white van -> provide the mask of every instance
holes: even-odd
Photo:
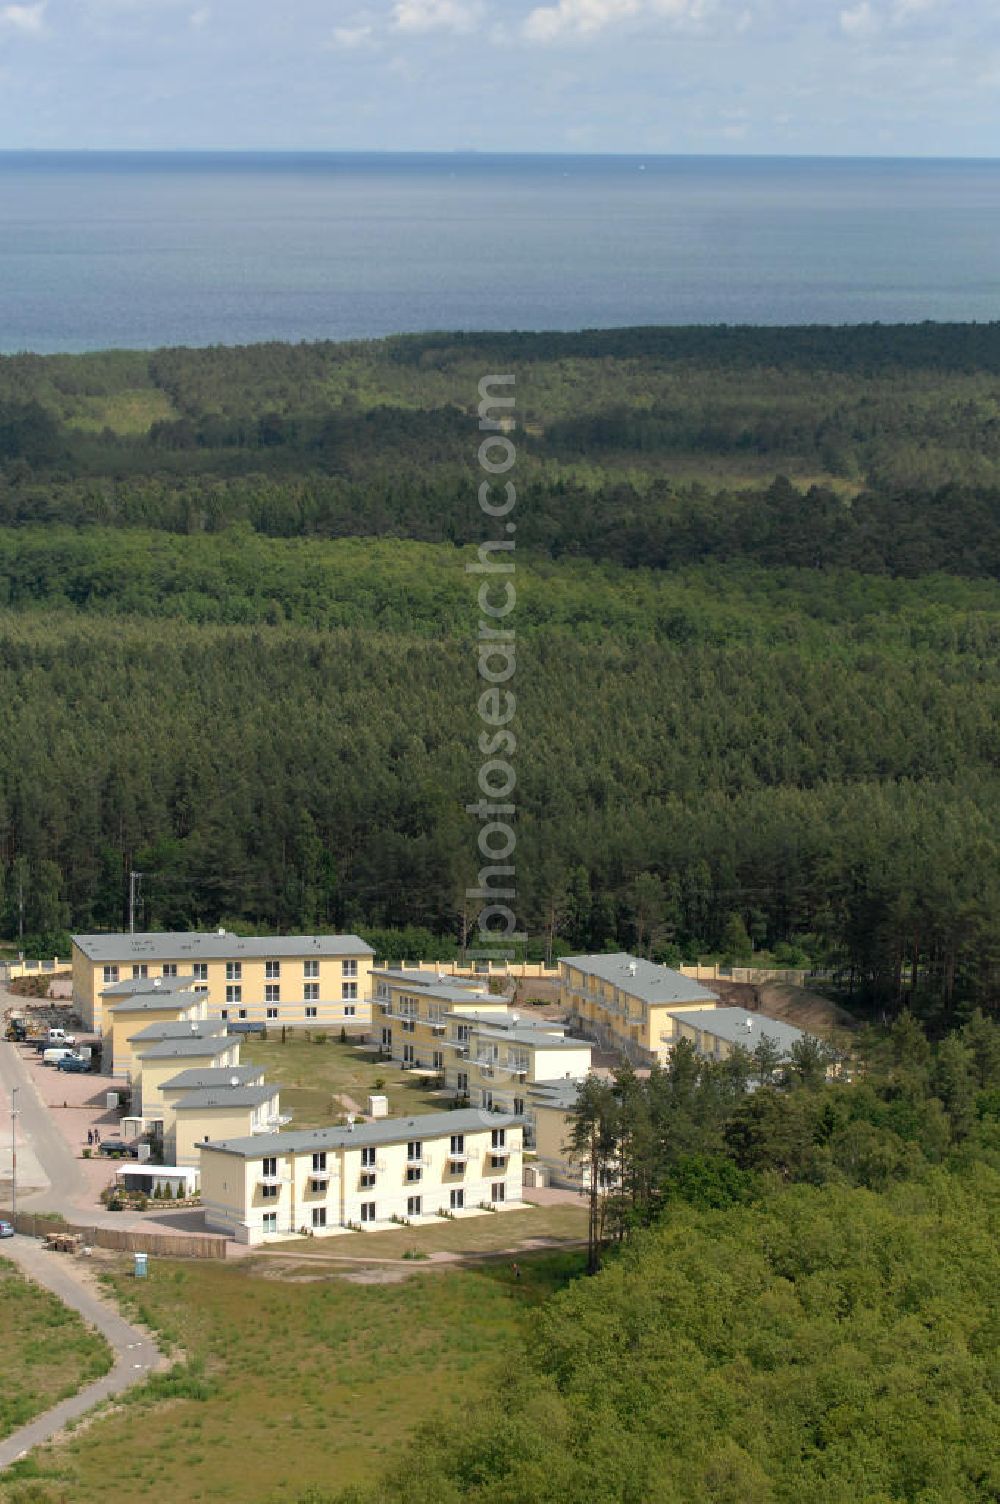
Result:
[[[74,1046],[76,1043],[76,1036],[67,1032],[60,1027],[49,1027],[47,1034],[47,1039],[48,1045],[53,1046],[59,1045],[68,1046]]]
[[[56,1046],[44,1050],[42,1058],[45,1065],[55,1065],[61,1060],[69,1058],[78,1058],[75,1050],[65,1046]]]

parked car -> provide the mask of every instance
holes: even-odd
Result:
[[[19,1018],[13,1018],[8,1021],[6,1032],[6,1039],[13,1042],[21,1042],[27,1040],[27,1027],[25,1021]]]
[[[102,1140],[99,1146],[99,1154],[114,1158],[138,1158],[138,1149],[136,1145],[124,1142],[120,1139]]]
[[[50,1027],[47,1032],[47,1037],[48,1045],[53,1046],[58,1045],[75,1046],[77,1042],[76,1036],[67,1032],[60,1027]]]
[[[42,1056],[43,1063],[47,1065],[57,1065],[63,1060],[70,1058],[80,1060],[84,1059],[76,1051],[66,1046],[55,1046],[44,1049]]]
[[[56,1062],[57,1070],[73,1073],[83,1073],[91,1071],[91,1061],[80,1054],[70,1054]]]
[[[15,1236],[15,1228],[9,1221],[0,1219],[0,1239]]]

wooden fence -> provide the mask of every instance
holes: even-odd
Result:
[[[157,1232],[72,1224],[34,1213],[18,1213],[14,1219],[8,1211],[2,1211],[0,1216],[13,1222],[17,1232],[40,1238],[56,1231],[79,1235],[87,1244],[116,1251],[130,1253],[140,1252],[175,1258],[199,1258],[223,1260],[227,1257],[228,1240],[224,1237],[177,1233]]]

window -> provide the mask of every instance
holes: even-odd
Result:
[[[503,1148],[506,1146],[506,1130],[503,1128],[497,1128],[492,1130],[491,1139],[491,1144],[494,1149]]]
[[[357,982],[342,982],[341,993],[342,999],[347,1000],[356,999],[358,995],[357,986]]]
[[[266,984],[264,989],[265,993],[265,1002],[275,1004],[280,1003],[280,986],[276,984]]]
[[[327,1168],[327,1158],[326,1151],[317,1151],[312,1154],[312,1170],[315,1172],[325,1171]]]
[[[263,1213],[262,1221],[264,1234],[277,1232],[277,1214],[273,1212]]]
[[[227,985],[226,990],[226,1002],[230,1004],[242,1002],[242,990],[241,985]]]
[[[505,1183],[501,1181],[492,1183],[491,1188],[491,1199],[493,1203],[501,1203],[505,1201]]]
[[[270,1021],[277,1021],[279,1015],[279,1011],[277,1007],[266,1007],[266,1019]]]
[[[481,1106],[488,1111],[493,1111],[493,1095],[492,1090],[482,1089],[480,1090]]]
[[[516,1116],[523,1116],[525,1112],[525,1099],[516,1096],[513,1100],[513,1111]]]
[[[270,1185],[264,1184],[261,1189],[263,1199],[277,1199],[279,1192],[279,1187],[275,1185]]]
[[[378,981],[376,988],[376,995],[379,999],[386,1000],[389,998],[389,990],[387,984],[382,981]]]
[[[443,1071],[444,1067],[444,1057],[443,1052],[439,1050],[435,1050],[432,1055],[432,1068],[438,1071]]]
[[[407,1217],[416,1217],[422,1215],[422,1198],[419,1196],[410,1196],[407,1200]]]
[[[454,1155],[464,1155],[465,1151],[465,1139],[463,1134],[452,1134],[450,1140],[450,1152]]]
[[[357,961],[352,959],[346,959],[341,961],[342,973],[343,977],[357,977],[358,972],[357,967]]]
[[[361,1189],[374,1189],[376,1184],[376,1175],[374,1171],[364,1171],[360,1177],[360,1183]]]
[[[312,1209],[312,1226],[315,1228],[324,1228],[327,1224],[327,1211],[325,1207],[316,1207]]]
[[[315,1002],[319,1000],[319,984],[306,982],[303,988],[303,997],[305,1002]]]
[[[265,961],[265,979],[279,979],[281,970],[280,962],[276,960]]]
[[[269,1157],[264,1157],[262,1163],[262,1175],[266,1177],[277,1177],[277,1159],[275,1155]]]
[[[226,981],[238,981],[242,980],[242,962],[226,962]]]
[[[194,986],[193,991],[198,994],[203,994],[209,991],[207,984],[201,983]]]
[[[415,1033],[415,1020],[411,1018],[404,1018],[402,1022],[402,1027],[403,1031],[410,1034]]]
[[[356,1007],[351,1004],[346,1004],[343,1011],[345,1017],[351,1017],[356,1016]]]
[[[146,978],[148,975],[148,967],[146,963],[142,963],[132,966],[132,975],[133,979]]]
[[[392,1044],[392,1029],[387,1027],[383,1027],[381,1033],[381,1044],[384,1049],[391,1050]]]
[[[244,1021],[247,1017],[247,1009],[243,1008],[238,1008],[238,1018]]]
[[[505,1160],[500,1156],[491,1153],[490,1158],[489,1169],[492,1171],[503,1170],[505,1166]]]
[[[168,963],[162,964],[162,975],[165,977],[175,977],[178,973],[177,963]]]
[[[469,1080],[467,1072],[458,1072],[456,1078],[457,1089],[460,1094],[467,1095],[469,1088]]]
[[[470,1026],[466,1025],[458,1025],[456,1029],[456,1038],[459,1043],[467,1043],[469,1038],[470,1030]]]
[[[374,1168],[376,1162],[375,1145],[363,1147],[361,1151],[361,1159],[362,1167],[367,1168]]]
[[[414,1183],[420,1181],[422,1177],[422,1168],[418,1165],[411,1165],[407,1167],[406,1176],[407,1183]]]
[[[206,963],[194,963],[192,969],[195,980],[203,981],[207,981],[208,977],[208,968]]]
[[[415,1062],[415,1055],[414,1046],[410,1044],[403,1045],[403,1063],[413,1065]]]
[[[305,978],[319,978],[319,960],[306,960],[303,964],[303,974]]]
[[[314,1019],[318,1016],[318,1009],[314,1006],[306,1006],[304,1010],[304,1014],[307,1019],[311,1018]]]
[[[226,1007],[220,1010],[220,1016],[222,1020],[227,1020],[229,1016],[229,1011]]]
[[[455,1210],[464,1208],[464,1188],[453,1188],[450,1192],[450,1209]]]
[[[103,968],[103,980],[105,984],[110,984],[117,983],[119,979],[119,967],[116,965],[105,965]]]
[[[376,1220],[376,1202],[366,1202],[361,1204],[361,1223],[374,1223]]]
[[[422,1141],[410,1141],[407,1145],[407,1161],[420,1163],[422,1157]]]

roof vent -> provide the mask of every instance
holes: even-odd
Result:
[[[347,1128],[349,1132],[354,1132],[355,1115],[352,1113],[347,1113]]]
[[[633,961],[628,963],[627,968],[628,974],[634,977],[637,973],[637,963]]]
[[[239,1076],[233,1075],[230,1079],[230,1083],[231,1087],[235,1088],[239,1087],[240,1083]]]
[[[198,1023],[192,1019],[190,1022],[190,1030],[192,1035],[197,1035],[198,1031]]]
[[[752,1018],[748,1017],[745,1025],[748,1032],[752,1032],[753,1024]]]

